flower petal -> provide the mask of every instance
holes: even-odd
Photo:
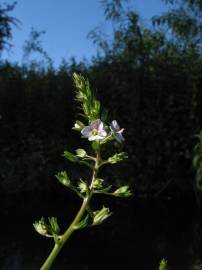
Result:
[[[116,130],[116,131],[120,130],[120,128],[116,120],[113,120],[111,124],[112,129]]]
[[[107,132],[103,129],[98,132],[98,137],[99,135],[102,139],[103,138],[107,136]]]
[[[97,135],[96,136],[96,140],[102,140],[106,137],[100,136],[99,134]]]
[[[103,122],[101,120],[98,127],[98,132],[103,130],[104,126]]]
[[[90,126],[88,126],[84,127],[81,131],[81,132],[83,136],[88,138],[89,137],[92,135],[92,130]]]
[[[125,140],[125,139],[122,134],[123,133],[116,133],[115,138],[120,142],[126,141]]]
[[[92,135],[89,137],[88,136],[88,140],[91,141],[97,140],[97,134],[96,136]]]
[[[101,122],[100,118],[99,120],[98,118],[97,120],[93,122],[90,124],[90,128],[93,130],[94,129],[98,130],[99,126]]]

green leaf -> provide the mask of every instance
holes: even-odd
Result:
[[[76,225],[73,227],[76,229],[82,229],[88,226],[89,216],[90,215],[85,215],[87,216]]]
[[[77,149],[76,151],[76,155],[81,158],[84,158],[86,155],[86,151],[83,149]]]
[[[69,151],[65,151],[63,156],[67,159],[72,162],[76,162],[78,160],[76,156],[70,152]]]
[[[110,209],[103,206],[104,207],[100,210],[93,212],[94,216],[93,223],[92,225],[99,225],[112,214],[110,211]]]
[[[57,219],[56,217],[50,217],[52,218],[48,218],[50,225],[52,234],[54,234],[58,235],[60,232],[60,228],[58,224]]]
[[[111,190],[112,186],[113,185],[109,185],[109,186],[99,190],[98,192],[101,193],[107,193]]]
[[[70,184],[70,180],[68,176],[66,171],[61,171],[63,172],[60,172],[55,175],[56,177],[59,181],[61,183],[67,187],[69,187],[71,183]]]
[[[127,197],[132,196],[132,192],[129,190],[129,186],[123,186],[119,188],[114,192],[113,191],[113,195],[119,197]]]
[[[104,144],[109,142],[113,140],[113,134],[109,134],[107,137],[100,141],[100,144]]]
[[[114,164],[122,161],[128,158],[128,156],[126,152],[120,152],[122,153],[118,153],[111,157],[109,157],[107,161],[108,161],[108,163]]]

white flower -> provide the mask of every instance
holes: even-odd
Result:
[[[113,120],[110,126],[110,128],[112,132],[112,133],[117,141],[121,143],[121,142],[125,141],[125,140],[122,134],[124,130],[124,128],[120,129],[120,128],[116,120]]]
[[[99,119],[97,119],[97,120],[93,122],[88,126],[84,127],[81,131],[82,135],[87,138],[88,138],[89,141],[100,140],[104,139],[107,135],[107,132],[105,131],[103,122]]]

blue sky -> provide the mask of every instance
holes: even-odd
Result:
[[[46,34],[42,38],[44,48],[53,60],[55,65],[58,66],[62,58],[68,59],[73,56],[78,60],[85,58],[89,59],[96,54],[97,47],[87,38],[87,33],[97,26],[101,26],[104,32],[110,33],[111,25],[105,21],[103,11],[100,0],[18,0],[18,3],[11,15],[21,21],[19,28],[13,28],[13,46],[12,51],[4,52],[3,57],[7,59],[21,63],[22,59],[22,48],[25,41],[29,36],[32,27],[39,31],[45,30]],[[152,16],[160,13],[166,9],[166,5],[160,0],[130,0],[131,4],[143,19],[143,22],[147,23]],[[5,0],[6,3],[12,3],[12,0]]]

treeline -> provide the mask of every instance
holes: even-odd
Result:
[[[55,184],[54,175],[59,170],[64,169],[67,165],[61,155],[66,148],[70,150],[79,145],[79,137],[71,130],[78,113],[74,99],[74,89],[71,76],[73,72],[80,72],[89,79],[104,107],[108,108],[112,116],[110,120],[117,119],[121,127],[125,127],[125,134],[126,142],[125,149],[129,154],[129,161],[118,176],[115,170],[109,173],[109,181],[127,181],[134,189],[136,194],[149,194],[156,195],[164,193],[171,195],[192,194],[195,189],[195,173],[192,167],[192,158],[193,148],[196,142],[194,135],[202,129],[202,65],[200,19],[194,15],[194,11],[201,12],[201,7],[197,5],[198,1],[181,1],[180,7],[176,1],[170,1],[173,6],[167,13],[153,19],[153,26],[145,26],[140,23],[139,16],[133,11],[125,11],[120,1],[111,1],[111,7],[108,1],[104,1],[106,18],[114,22],[114,37],[112,42],[105,41],[96,31],[92,31],[90,35],[99,47],[99,54],[93,58],[91,64],[71,62],[62,64],[57,70],[50,65],[43,67],[38,63],[21,66],[6,62],[1,62],[0,69],[0,143],[1,147],[0,158],[0,189],[7,193],[41,190],[54,190],[60,187]],[[187,26],[186,31],[179,31],[183,23]],[[77,177],[77,168],[73,168],[73,177]],[[191,21],[193,15],[196,21]]]

